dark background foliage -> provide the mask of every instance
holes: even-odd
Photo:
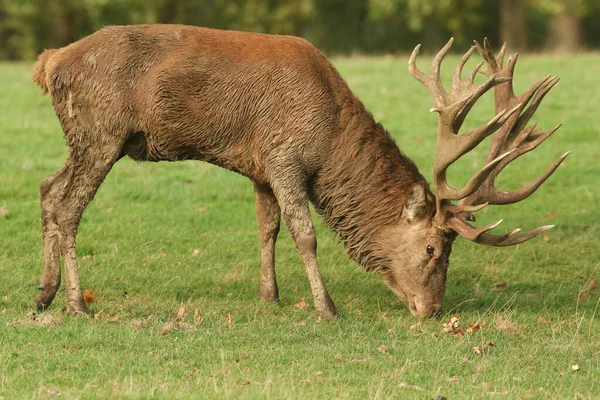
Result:
[[[0,0],[0,60],[33,59],[42,49],[61,47],[93,32],[106,25],[152,23],[178,23],[218,28],[303,36],[329,54],[407,52],[417,43],[423,43],[423,49],[430,51],[437,48],[451,35],[463,46],[475,38],[480,39],[487,35],[495,44],[504,39],[516,50],[522,49],[566,53],[600,47],[600,25],[594,22],[600,18],[600,3],[596,0],[60,0]]]

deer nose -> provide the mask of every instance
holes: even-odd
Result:
[[[420,303],[416,297],[409,302],[409,308],[413,316],[420,318],[440,318],[442,311],[442,305],[438,303]]]

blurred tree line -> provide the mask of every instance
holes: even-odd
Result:
[[[569,52],[600,47],[600,0],[594,0],[0,0],[0,59],[33,59],[42,49],[61,47],[108,25],[151,23],[177,23],[217,28],[303,36],[328,53],[385,53],[411,50],[416,43],[422,43],[425,50],[437,49],[451,35],[464,47],[473,39],[488,37],[495,43],[505,40],[515,49],[532,49],[544,51]]]

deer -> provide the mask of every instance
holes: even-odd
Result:
[[[451,38],[435,57],[428,75],[415,66],[421,45],[414,49],[408,63],[409,72],[431,92],[439,122],[433,179],[435,195],[413,161],[402,153],[384,126],[376,122],[326,57],[306,40],[296,37],[228,31],[179,25],[109,26],[65,47],[42,52],[33,70],[33,80],[50,98],[70,152],[64,166],[39,184],[44,266],[36,302],[39,312],[49,308],[61,284],[61,258],[66,275],[66,311],[75,315],[91,314],[83,298],[76,252],[76,235],[83,213],[114,164],[125,156],[141,162],[201,160],[243,175],[253,181],[257,222],[261,244],[259,298],[266,301],[280,301],[275,270],[275,246],[282,217],[305,266],[315,309],[320,317],[333,318],[339,315],[325,285],[317,263],[317,242],[309,203],[343,243],[348,257],[379,276],[417,318],[441,315],[451,248],[457,236],[487,246],[509,246],[524,242],[553,227],[544,226],[523,234],[517,228],[501,236],[490,233],[501,221],[476,228],[474,213],[486,206],[516,203],[528,197],[555,171],[569,153],[562,155],[538,179],[513,192],[500,191],[494,185],[495,178],[510,162],[537,147],[561,126],[545,131],[528,124],[538,105],[559,79],[546,75],[519,97],[514,93],[512,83],[517,54],[504,63],[505,44],[496,56],[487,41],[473,45],[454,69],[451,90],[445,91],[440,79],[440,67],[453,42]],[[492,143],[484,165],[463,188],[452,188],[446,181],[446,168],[491,135]],[[496,115],[486,124],[459,134],[467,113],[483,94],[493,89]],[[464,80],[462,76],[463,67],[476,50],[484,58]],[[488,77],[483,84],[474,82],[478,72]]]

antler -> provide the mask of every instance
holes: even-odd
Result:
[[[523,200],[534,192],[558,167],[570,152],[565,153],[557,160],[539,177],[520,189],[510,192],[498,191],[494,185],[494,181],[498,174],[511,162],[522,155],[534,149],[560,128],[560,124],[546,132],[536,128],[536,123],[526,127],[541,102],[545,96],[560,79],[546,74],[521,96],[516,96],[513,90],[512,79],[518,55],[509,57],[507,64],[503,67],[506,44],[503,45],[496,58],[493,53],[486,37],[483,48],[475,40],[475,46],[488,65],[488,69],[480,72],[486,75],[509,77],[511,80],[494,88],[496,112],[503,108],[518,106],[518,111],[493,137],[486,163],[510,149],[516,150],[498,164],[490,174],[482,183],[478,191],[461,201],[461,204],[477,204],[485,200],[491,204],[510,204]]]
[[[499,192],[493,184],[496,177],[510,162],[536,147],[554,132],[560,125],[545,133],[534,126],[525,128],[546,93],[557,83],[559,79],[545,76],[521,96],[514,96],[512,84],[516,56],[510,58],[504,69],[503,64],[505,45],[496,59],[486,39],[483,48],[476,42],[461,59],[454,71],[451,92],[445,92],[440,79],[440,65],[453,42],[452,38],[435,56],[430,73],[426,75],[416,67],[415,63],[421,45],[415,48],[409,60],[409,72],[429,89],[436,105],[431,111],[438,112],[438,135],[434,173],[437,212],[434,220],[437,225],[451,228],[464,237],[481,244],[501,246],[517,244],[529,239],[553,227],[546,225],[528,233],[518,234],[519,228],[500,236],[485,233],[498,226],[502,221],[476,228],[464,220],[475,220],[471,213],[480,210],[488,204],[506,204],[519,201],[530,195],[549,177],[568,154],[567,152],[540,177],[525,187],[511,192]],[[484,165],[462,189],[451,188],[446,181],[446,169],[460,157],[473,149],[484,139],[492,134],[492,144]],[[470,130],[465,133],[458,134],[467,114],[478,99],[491,88],[495,90],[496,116],[485,125]],[[474,68],[466,81],[461,78],[462,69],[476,48],[488,65],[487,71],[481,71],[484,60]],[[487,82],[475,86],[474,80],[478,71],[488,76]],[[460,200],[456,206],[450,200]]]

